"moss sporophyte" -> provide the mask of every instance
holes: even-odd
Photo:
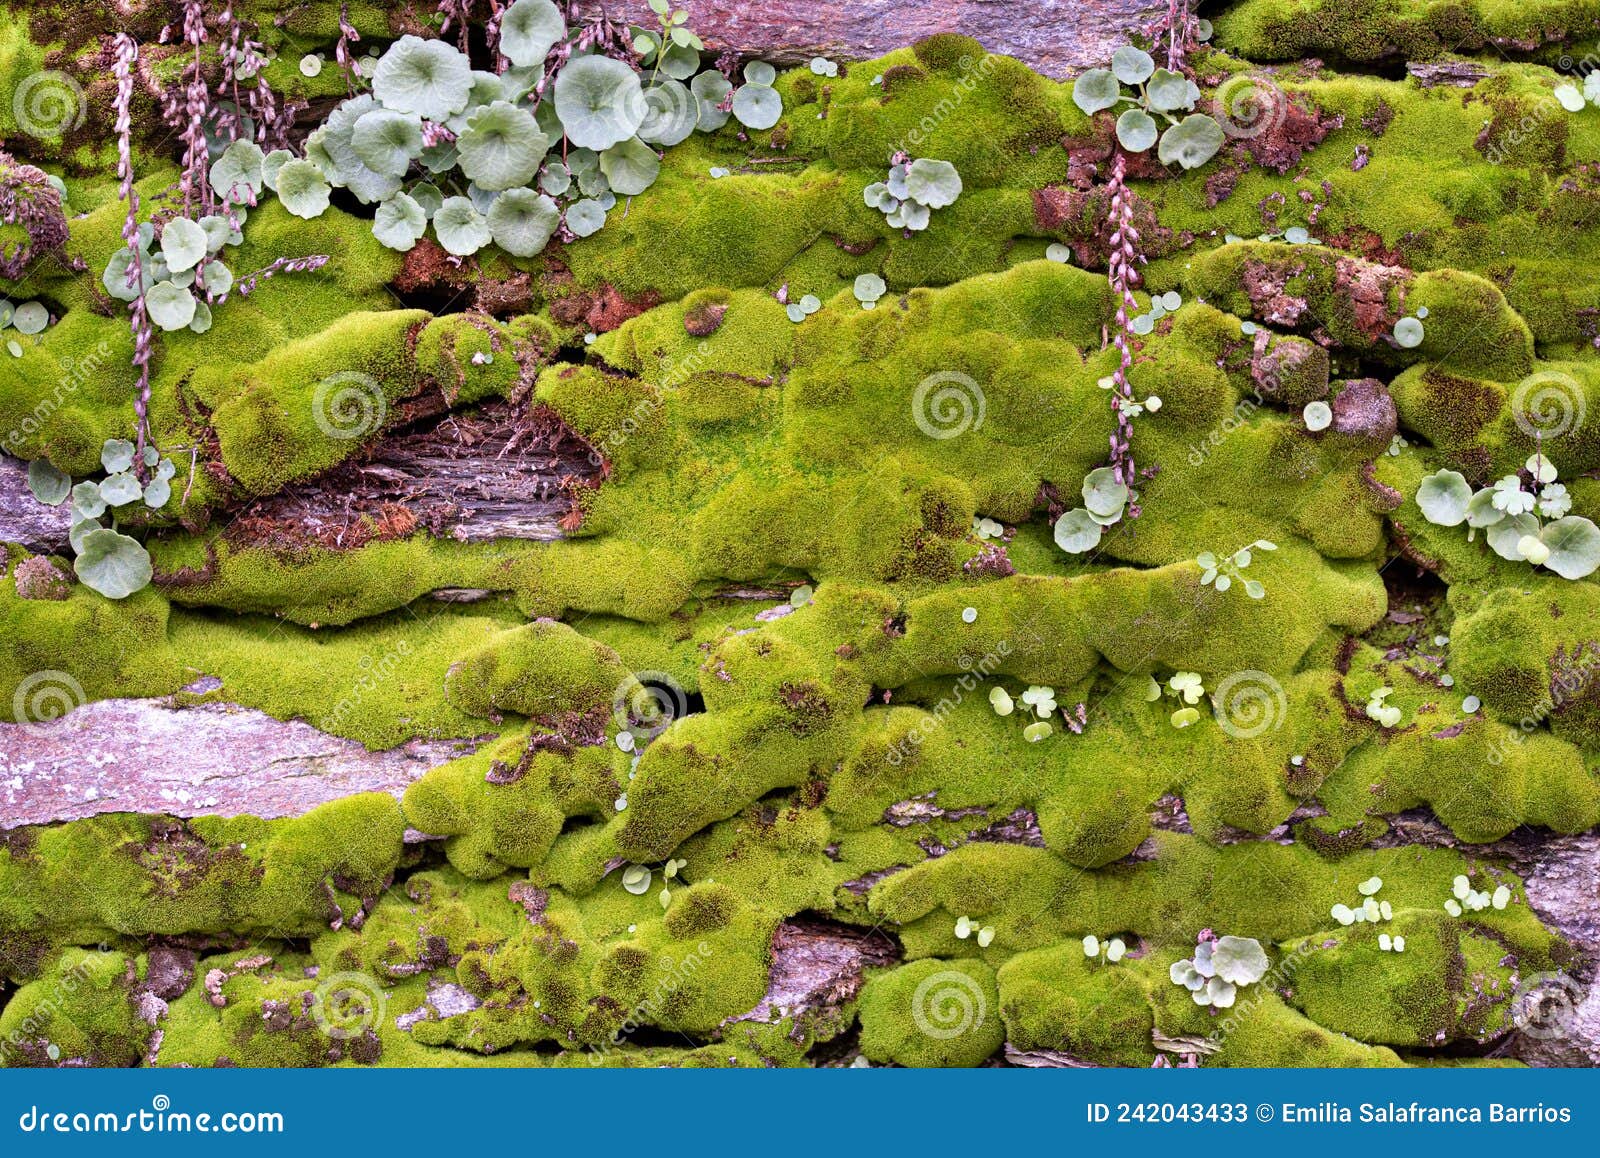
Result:
[[[1580,1026],[1557,1047],[1527,1031],[1530,1007],[1568,990],[1584,933],[1562,917],[1551,839],[1599,824],[1600,386],[1593,312],[1600,115],[1559,56],[1562,17],[1465,2],[1455,39],[1403,4],[1329,22],[1319,0],[1242,0],[1206,23],[1180,4],[1066,80],[947,33],[878,56],[715,53],[726,34],[661,1],[636,26],[537,0],[419,7],[322,0],[286,11],[184,0],[171,27],[0,4],[0,538],[0,789],[0,1054],[7,1065],[956,1065],[1060,1057],[1101,1065],[1400,1065],[1501,1056],[1595,1060]],[[243,777],[267,786],[234,815],[206,801]],[[48,83],[70,116],[27,98]]]

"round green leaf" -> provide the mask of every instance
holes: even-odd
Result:
[[[135,257],[134,251],[124,247],[113,253],[102,276],[102,284],[108,294],[114,299],[125,302],[133,302],[138,296],[141,288],[147,291],[154,280],[150,271],[148,257],[143,260],[141,271],[142,287],[128,285],[129,269]]]
[[[305,219],[312,219],[322,214],[329,206],[330,189],[321,170],[309,160],[296,159],[286,162],[280,169],[278,175],[278,197],[289,214]]]
[[[170,281],[162,281],[153,285],[146,295],[146,304],[151,320],[164,330],[169,331],[187,328],[195,314],[196,300],[189,289],[179,286]]]
[[[1221,147],[1225,140],[1224,130],[1214,118],[1201,112],[1186,117],[1176,125],[1169,127],[1162,136],[1157,156],[1163,164],[1179,163],[1183,169],[1195,169],[1209,161]]]
[[[442,122],[467,106],[472,85],[472,69],[466,56],[446,41],[405,35],[388,49],[380,60],[372,80],[372,93],[388,109]]]
[[[767,86],[751,83],[743,86],[735,93],[732,105],[733,116],[748,129],[765,130],[775,126],[783,113],[782,99],[775,89]]]
[[[1514,562],[1519,562],[1524,559],[1518,544],[1524,536],[1539,536],[1540,526],[1537,518],[1530,514],[1504,516],[1486,529],[1486,538],[1492,550],[1503,559]]]
[[[1131,85],[1139,85],[1152,76],[1155,68],[1154,60],[1149,54],[1135,47],[1126,45],[1117,49],[1112,56],[1111,71],[1119,81]]]
[[[1156,144],[1158,133],[1157,125],[1154,119],[1142,109],[1131,108],[1124,111],[1119,117],[1116,123],[1116,132],[1118,140],[1123,148],[1131,152],[1141,152]]]
[[[155,478],[144,488],[143,497],[146,506],[152,509],[158,509],[166,505],[171,496],[171,485],[169,479]]]
[[[404,193],[398,193],[379,205],[372,230],[374,237],[387,248],[402,252],[409,251],[425,233],[428,217],[422,206],[412,197]]]
[[[130,470],[137,450],[133,442],[121,439],[108,439],[103,446],[101,456],[102,467],[108,473],[113,474]]]
[[[554,88],[554,105],[569,140],[573,145],[601,150],[634,136],[644,119],[647,110],[638,76],[631,68],[619,61],[601,56],[584,56],[570,61],[557,76]]]
[[[865,303],[870,302],[876,302],[886,291],[887,287],[882,277],[874,273],[866,273],[858,275],[854,280],[853,287],[854,295],[858,301]]]
[[[567,166],[559,162],[550,162],[546,167],[539,180],[539,186],[542,191],[552,196],[560,196],[566,193],[572,185],[571,173]]]
[[[265,185],[264,176],[265,156],[259,146],[249,139],[237,139],[230,143],[212,165],[209,176],[212,189],[227,202],[235,204],[252,204]]]
[[[145,587],[152,577],[151,560],[144,547],[135,540],[110,529],[98,528],[82,536],[74,564],[75,574],[87,586],[110,599],[122,599]]]
[[[1180,73],[1161,68],[1156,68],[1146,88],[1151,107],[1164,111],[1173,111],[1187,107],[1189,103],[1189,82],[1187,77]]]
[[[74,486],[71,493],[74,515],[77,520],[96,518],[105,512],[106,506],[97,483],[90,481],[85,481]]]
[[[213,323],[213,318],[210,306],[205,301],[197,301],[194,316],[187,328],[191,333],[203,334],[209,331]]]
[[[767,62],[759,60],[753,60],[744,67],[743,76],[747,83],[762,86],[771,86],[776,78],[776,71],[773,65]]]
[[[47,327],[49,320],[49,310],[40,302],[30,301],[15,307],[11,321],[16,330],[25,335],[32,335],[40,333]]]
[[[701,64],[699,52],[688,42],[686,29],[674,29],[672,42],[661,57],[661,70],[669,77],[680,81],[689,79],[695,75]],[[683,33],[683,40],[678,36]]]
[[[1543,566],[1568,580],[1580,579],[1596,571],[1600,566],[1600,529],[1589,519],[1576,516],[1566,516],[1545,526],[1540,537],[1550,553]]]
[[[637,138],[632,138],[606,149],[601,156],[600,165],[613,191],[625,197],[641,193],[654,182],[659,171],[660,161],[654,150]]]
[[[1066,512],[1057,519],[1053,533],[1056,544],[1064,551],[1074,554],[1084,553],[1097,546],[1103,533],[1102,527],[1092,518],[1087,510],[1077,508]]]
[[[1223,936],[1213,943],[1211,962],[1217,978],[1236,986],[1253,984],[1265,975],[1269,966],[1268,957],[1259,942],[1255,939],[1232,936]]]
[[[906,176],[906,187],[910,198],[929,208],[941,208],[952,204],[962,192],[962,182],[956,167],[947,161],[924,158],[918,158],[909,164]]]
[[[1102,467],[1089,472],[1083,482],[1081,491],[1085,506],[1091,514],[1105,518],[1120,517],[1130,496],[1129,488],[1117,480],[1115,471],[1109,467]]]
[[[1072,98],[1075,104],[1084,112],[1089,115],[1115,106],[1121,98],[1122,90],[1117,78],[1110,70],[1097,68],[1086,71],[1073,82]]]
[[[454,196],[445,199],[433,219],[435,233],[441,246],[454,256],[470,256],[491,241],[492,235],[484,217],[467,197]]]
[[[587,237],[598,231],[604,225],[606,210],[596,201],[586,198],[573,203],[566,211],[565,222],[568,229],[578,237]]]
[[[169,271],[179,273],[193,268],[206,257],[207,250],[207,239],[205,231],[195,222],[183,217],[177,217],[168,221],[163,230],[161,240],[161,250]]]
[[[402,176],[424,147],[420,118],[414,115],[378,108],[365,113],[356,121],[351,134],[351,147],[364,165],[379,175]]]
[[[1413,317],[1403,317],[1396,322],[1393,329],[1393,334],[1396,344],[1403,348],[1413,348],[1421,344],[1424,339],[1424,328],[1421,322]]]
[[[276,192],[278,173],[284,164],[290,160],[294,159],[294,154],[288,150],[280,148],[267,153],[262,164],[262,177],[264,186]]]
[[[138,480],[130,471],[110,475],[99,483],[100,497],[105,504],[112,507],[124,506],[139,499],[143,493]]]
[[[464,174],[481,189],[495,191],[526,185],[536,174],[550,143],[530,112],[506,102],[497,101],[473,113],[456,143],[460,154],[460,166]]]
[[[526,67],[542,63],[552,47],[566,36],[567,30],[561,14],[552,0],[516,0],[501,16],[499,49],[515,66]]]
[[[49,506],[56,506],[64,502],[72,488],[70,477],[56,469],[47,459],[40,458],[30,461],[27,474],[27,478],[29,489],[37,500]]]
[[[690,90],[676,80],[663,78],[644,91],[647,113],[638,131],[638,139],[661,146],[675,145],[688,138],[696,129],[700,114],[700,103]]]
[[[1463,475],[1453,470],[1442,470],[1422,478],[1416,496],[1416,501],[1424,516],[1429,522],[1442,526],[1457,526],[1467,518],[1468,506],[1473,496],[1472,489]]]
[[[541,252],[560,222],[559,209],[552,199],[526,188],[507,190],[496,201],[487,215],[487,223],[496,244],[512,256],[529,257]]]
[[[719,70],[708,69],[695,76],[689,86],[698,103],[698,115],[697,128],[703,132],[713,132],[722,127],[730,117],[730,113],[718,107],[732,90],[732,85]]]

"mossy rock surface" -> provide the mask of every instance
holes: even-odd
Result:
[[[1600,820],[1600,587],[1507,559],[1417,507],[1422,477],[1447,467],[1486,487],[1542,452],[1559,466],[1575,515],[1600,519],[1599,111],[1559,112],[1557,47],[1593,30],[1588,0],[1430,5],[1241,0],[1189,58],[1207,110],[1226,118],[1249,88],[1262,114],[1192,173],[1135,157],[1126,196],[1141,245],[1129,370],[1135,505],[1084,554],[1059,549],[1051,530],[1120,435],[1112,403],[1118,297],[1109,283],[1111,126],[1074,105],[1071,85],[947,35],[819,75],[783,70],[778,126],[698,134],[664,151],[659,179],[584,239],[561,235],[536,257],[385,249],[353,195],[307,222],[264,195],[229,260],[240,271],[325,256],[220,304],[210,332],[161,334],[150,359],[150,437],[179,465],[171,504],[123,524],[148,542],[156,582],[128,599],[28,580],[57,549],[7,544],[0,574],[0,727],[69,730],[39,692],[250,708],[379,750],[452,740],[461,754],[389,794],[365,792],[292,817],[213,816],[175,796],[169,810],[0,829],[0,1036],[5,1064],[687,1066],[1085,1064],[1398,1067],[1515,1042],[1518,992],[1600,948],[1567,940],[1540,875],[1508,866],[1511,841],[1581,840]],[[0,135],[66,185],[67,243],[0,296],[46,303],[52,325],[0,354],[0,434],[6,454],[93,476],[106,439],[132,436],[136,344],[98,275],[123,240],[106,82],[87,77],[99,33],[64,22],[59,5],[0,6],[0,77],[53,68],[85,83],[88,128],[34,140],[11,126],[13,81],[0,81]],[[342,9],[367,43],[415,30],[396,5],[241,4],[278,55],[265,75],[283,96],[326,104],[345,93],[337,67],[302,76],[299,54],[334,51]],[[894,228],[863,197],[898,150],[955,164],[964,188],[921,232]],[[1227,1004],[1198,1003],[1175,977],[1213,935],[1255,939],[1268,966]],[[133,160],[146,216],[175,183],[177,155],[141,97]],[[530,480],[495,535],[468,534],[427,484],[448,478],[468,507],[513,474]],[[1401,59],[1456,68],[1454,85],[1356,68]],[[1341,925],[1373,876],[1390,916]],[[1449,912],[1459,877],[1501,902]],[[1401,838],[1422,809],[1441,826],[1426,843]],[[71,984],[57,1025],[29,1012]]]

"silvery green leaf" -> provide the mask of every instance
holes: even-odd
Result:
[[[56,469],[47,459],[39,458],[30,461],[27,473],[27,478],[29,489],[38,501],[50,506],[57,506],[64,502],[72,489],[70,477]]]
[[[87,586],[110,599],[122,599],[149,584],[152,574],[150,558],[144,547],[135,540],[112,530],[101,528],[88,531],[83,537],[73,566],[77,576]]]

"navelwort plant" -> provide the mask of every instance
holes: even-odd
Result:
[[[1154,146],[1162,164],[1177,164],[1186,169],[1197,168],[1213,158],[1227,138],[1220,124],[1208,114],[1192,112],[1201,95],[1198,86],[1181,72],[1157,67],[1151,55],[1130,45],[1115,50],[1110,67],[1087,70],[1073,84],[1073,102],[1088,115],[1126,105],[1117,118],[1115,129],[1118,142],[1129,153],[1142,153]]]
[[[947,161],[924,158],[913,159],[903,150],[891,155],[887,181],[866,185],[863,196],[867,206],[881,210],[889,226],[911,233],[928,228],[932,210],[946,207],[954,203],[962,193],[962,182],[956,167]]]
[[[990,690],[989,701],[997,716],[1009,717],[1016,713],[1021,720],[1033,719],[1024,726],[1022,734],[1026,742],[1035,743],[1048,738],[1054,730],[1050,721],[1058,710],[1054,688],[1041,685],[1029,685],[1016,699],[1001,685],[997,684]],[[1071,713],[1061,709],[1060,718],[1064,726],[1075,734],[1081,734],[1087,722],[1087,706],[1080,701]]]
[[[1507,475],[1488,487],[1474,491],[1461,473],[1446,468],[1422,478],[1415,499],[1424,517],[1435,525],[1452,527],[1467,523],[1469,541],[1483,528],[1489,547],[1503,559],[1543,567],[1568,580],[1582,579],[1600,568],[1600,529],[1590,519],[1569,514],[1572,500],[1565,486],[1557,481],[1557,467],[1538,451],[1526,461],[1523,472]]]
[[[1252,564],[1255,551],[1276,551],[1277,545],[1261,538],[1229,555],[1220,558],[1210,551],[1200,553],[1195,561],[1203,570],[1201,578],[1201,586],[1213,586],[1218,593],[1228,591],[1236,582],[1240,584],[1249,598],[1259,600],[1266,596],[1266,588],[1258,580],[1244,578],[1242,572]]]
[[[368,90],[340,103],[307,140],[303,158],[279,149],[263,158],[263,178],[291,214],[310,220],[327,210],[332,187],[347,189],[359,202],[377,206],[372,234],[392,250],[408,251],[432,228],[434,238],[452,257],[468,257],[492,243],[516,258],[536,255],[563,228],[568,239],[596,234],[619,198],[643,193],[659,176],[662,151],[697,132],[716,132],[732,116],[748,129],[771,129],[783,114],[772,65],[757,60],[747,65],[738,89],[716,68],[699,72],[701,40],[687,28],[687,13],[661,0],[650,0],[661,27],[632,30],[632,59],[621,59],[567,24],[553,0],[517,0],[504,11],[499,28],[497,73],[474,68],[465,52],[444,41],[404,35],[380,55]]]
[[[73,485],[71,478],[43,458],[30,461],[27,482],[35,498],[49,506],[58,506],[70,500],[73,515],[68,538],[75,554],[74,571],[86,586],[111,599],[123,599],[146,586],[153,575],[150,557],[143,544],[119,530],[119,513],[140,506],[151,511],[165,507],[171,497],[171,481],[177,472],[174,462],[150,445],[139,452],[132,441],[113,439],[105,441],[100,459],[107,476],[99,481],[85,480]],[[145,469],[149,480],[143,483],[135,469],[136,459]]]
[[[1232,936],[1215,937],[1210,930],[1201,930],[1193,956],[1173,963],[1169,969],[1170,981],[1188,990],[1195,1004],[1215,1008],[1227,1008],[1234,1005],[1238,989],[1258,982],[1267,972],[1270,959],[1257,939]]]

